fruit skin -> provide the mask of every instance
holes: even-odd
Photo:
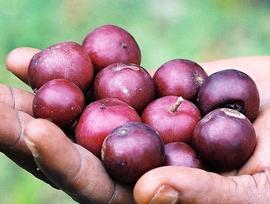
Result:
[[[124,29],[114,25],[104,25],[97,28],[86,36],[82,44],[88,53],[93,63],[96,72],[97,72],[111,64],[116,63],[132,63],[140,65],[141,59],[141,54],[140,49],[137,43],[130,33],[125,30]]]
[[[96,76],[94,82],[94,92],[96,99],[100,99],[104,98],[111,97],[117,98],[127,103],[134,108],[140,113],[146,105],[154,99],[155,95],[155,89],[153,80],[148,72],[143,68],[139,66],[134,64],[129,64],[117,63],[109,66],[99,72]]]
[[[208,76],[201,66],[193,61],[185,59],[175,59],[167,62],[162,65],[158,69],[155,73],[153,77],[157,92],[160,97],[170,95],[182,96],[184,98],[188,100],[196,100],[198,91],[200,87]]]
[[[201,87],[199,91],[197,100],[198,106],[202,114],[204,115],[211,111],[215,109],[224,107],[231,108],[238,110],[244,114],[252,121],[256,118],[258,113],[260,102],[259,93],[255,83],[248,75],[240,71],[232,69],[220,71],[209,76]]]
[[[142,123],[136,122],[128,122],[112,131],[105,140],[102,146],[102,160],[109,174],[118,181],[122,183],[133,184],[145,173],[150,170],[154,168],[158,167],[162,165],[164,161],[164,146],[158,134],[154,129],[147,125]]]
[[[127,122],[132,121],[136,121],[140,122],[141,120],[139,116],[135,110],[126,103],[115,98],[106,98],[94,102],[88,105],[83,112],[76,126],[75,130],[75,134],[76,142],[90,151],[98,157],[100,157],[101,153],[101,147],[104,140],[109,133],[115,128]]]
[[[203,167],[202,163],[201,162],[198,158],[196,153],[192,147],[185,143],[181,142],[176,142],[172,143],[169,143],[165,145],[165,161],[164,165],[167,166],[181,166],[185,167],[198,168],[202,169]]]
[[[141,117],[143,122],[147,124],[156,129],[159,133],[162,139],[165,144],[173,142],[190,142],[192,134],[194,128],[197,123],[201,118],[200,113],[197,107],[192,103],[186,100],[181,97],[175,96],[166,96],[161,98],[157,99],[149,104],[144,110]]]
[[[33,113],[36,118],[44,118],[50,120],[59,126],[63,128],[67,128],[73,124],[78,118],[82,112],[84,107],[84,101],[85,103],[84,95],[80,88],[73,83],[67,80],[63,79],[54,79],[44,84],[36,93],[33,100]]]
[[[28,72],[28,79],[29,83],[33,89],[38,89],[44,84],[49,81],[53,79],[66,79],[71,81],[81,88],[84,92],[86,90],[90,83],[93,77],[94,72],[92,63],[87,53],[82,46],[74,42],[63,42],[51,46],[45,49],[34,55],[30,62]]]
[[[226,108],[221,108],[213,111],[207,114],[197,125],[194,130],[192,139],[192,143],[194,148],[200,156],[203,161],[211,168],[216,171],[228,171],[232,170],[241,166],[246,162],[253,152],[255,148],[256,144],[256,136],[255,131],[250,121],[242,114],[238,111]]]

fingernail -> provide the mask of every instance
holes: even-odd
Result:
[[[34,143],[30,141],[27,137],[23,137],[23,139],[26,145],[31,152],[33,156],[33,157],[37,158],[39,155],[36,147]]]
[[[176,204],[178,201],[178,191],[176,191],[173,187],[166,185],[161,185],[163,186],[159,187],[155,194],[149,203],[150,204]]]

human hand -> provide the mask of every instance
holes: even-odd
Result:
[[[48,182],[51,181],[59,188],[63,190],[67,193],[74,199],[82,203],[132,203],[132,189],[114,183],[106,173],[100,161],[90,153],[78,145],[71,142],[60,129],[48,121],[37,119],[29,121],[30,116],[23,113],[15,111],[5,105],[1,105],[0,109],[2,114],[1,118],[7,116],[4,125],[0,127],[0,150],[7,154],[12,159],[20,165],[38,177]],[[159,198],[163,199],[163,203],[171,203],[167,200],[171,195],[177,195],[178,202],[191,203],[234,203],[238,197],[231,192],[237,188],[232,185],[237,184],[240,177],[223,177],[216,174],[206,172],[201,170],[176,167],[162,167],[148,173],[140,179],[135,188],[134,193],[135,198],[138,203],[148,203],[151,199],[153,203],[159,203]],[[227,174],[234,175],[251,174],[262,171],[262,180],[268,177],[263,177],[265,170],[268,165],[266,161],[260,162],[268,154],[264,139],[260,139],[259,135],[266,135],[262,129],[258,134],[257,127],[258,143],[255,153],[245,166],[239,172],[235,171]],[[24,81],[27,81],[27,69],[29,61],[34,53],[39,50],[25,49],[18,49],[9,55],[7,62],[8,69]],[[33,95],[29,93],[15,89],[12,90],[4,86],[4,97],[0,96],[0,100],[21,111],[32,114],[31,105]],[[244,70],[255,80],[262,95],[266,96],[267,83],[261,83],[267,80],[262,80],[263,76],[268,77],[266,73],[254,76],[254,70]],[[219,65],[220,61],[204,65],[209,73],[215,71],[212,67],[221,67],[227,65],[229,61],[224,61]],[[264,108],[261,109],[260,118],[256,122],[256,128],[258,121],[265,121],[264,117],[269,115],[268,106],[262,103]],[[238,60],[231,60],[231,67],[240,67],[246,63],[244,59]],[[255,59],[247,58],[254,62],[265,62],[264,71],[267,71],[266,64],[270,64],[270,59]],[[238,182],[245,187],[244,183],[249,184],[246,180],[253,176],[246,176]],[[37,171],[30,151],[31,150],[36,162],[41,171]],[[17,144],[21,144],[8,148],[16,141],[21,141]],[[14,121],[18,121],[18,115],[21,115],[18,124],[14,125]],[[159,191],[161,193],[153,197],[154,193]],[[26,128],[22,131],[23,127],[19,125],[23,123]],[[228,190],[223,184],[228,183]],[[265,193],[261,198],[267,199]],[[210,196],[211,192],[217,197]],[[233,66],[236,61],[239,65]],[[170,192],[173,187],[176,191]],[[25,132],[20,137],[20,132]],[[25,142],[29,148],[25,146]],[[49,181],[45,179],[49,177]]]
[[[260,111],[257,119],[255,120],[254,125],[257,137],[257,145],[253,154],[246,164],[239,169],[229,172],[224,173],[221,175],[198,169],[179,167],[163,167],[155,169],[147,173],[139,179],[134,189],[134,196],[137,203],[144,204],[149,203],[154,204],[167,203],[190,203],[194,204],[198,203],[207,204],[228,203],[232,204],[237,203],[237,204],[256,203],[262,204],[270,203],[270,158],[269,160],[270,151],[270,82],[269,78],[270,74],[270,57],[251,57],[245,58],[225,60],[201,64],[209,74],[225,68],[234,68],[242,70],[254,79],[258,87],[260,93],[261,101]]]
[[[32,114],[32,106],[33,94],[16,88],[11,88],[4,85],[0,85],[0,116],[1,120],[0,129],[0,151],[7,155],[11,159],[20,166],[28,171],[38,178],[67,193],[75,200],[81,203],[109,203],[113,204],[122,203],[134,203],[131,187],[119,185],[109,177],[100,160],[91,153],[79,145],[75,144],[66,136],[62,130],[52,123],[43,119],[33,119]],[[6,63],[9,70],[23,81],[27,83],[27,70],[29,62],[33,55],[40,50],[29,48],[17,48],[8,55]]]

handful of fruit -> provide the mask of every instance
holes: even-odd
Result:
[[[254,151],[256,144],[256,136],[252,123],[257,116],[260,102],[258,90],[253,80],[243,72],[233,69],[223,70],[208,76],[200,65],[190,60],[184,59],[175,59],[167,62],[157,69],[153,77],[140,65],[141,59],[141,52],[135,40],[128,32],[121,28],[113,25],[106,25],[97,28],[88,34],[81,45],[74,42],[64,42],[49,47],[36,54],[31,60],[28,71],[29,83],[34,90],[33,113],[36,118],[45,118],[50,120],[68,133],[73,132],[70,137],[102,160],[108,172],[113,178],[122,183],[133,184],[145,173],[154,168],[165,165],[173,165],[197,168],[218,172],[231,170],[239,167],[245,163]]]

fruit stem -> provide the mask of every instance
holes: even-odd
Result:
[[[183,97],[180,96],[180,98],[179,96],[175,104],[172,106],[171,111],[172,112],[176,112],[178,108],[182,103],[184,101]]]

